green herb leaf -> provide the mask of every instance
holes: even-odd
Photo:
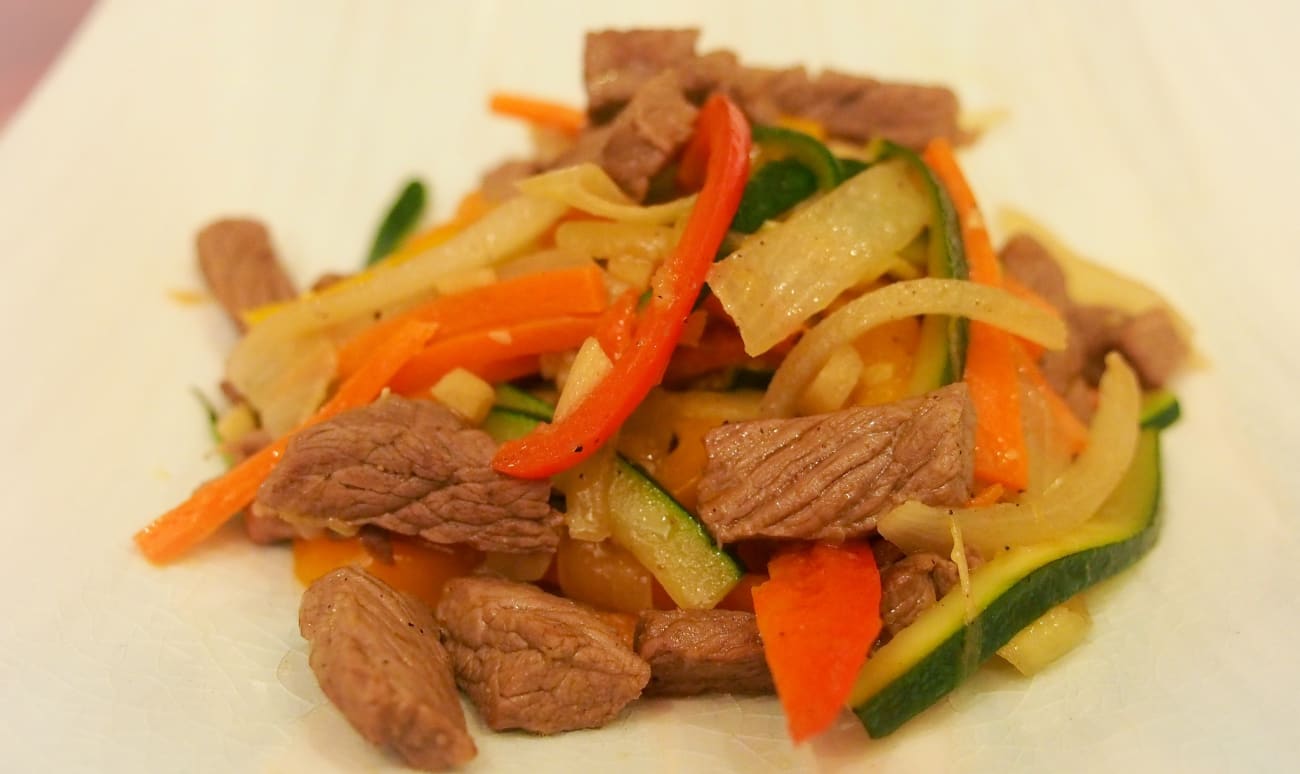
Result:
[[[383,259],[395,250],[401,242],[418,224],[426,206],[426,187],[418,178],[408,182],[392,205],[378,229],[365,264],[368,267]]]

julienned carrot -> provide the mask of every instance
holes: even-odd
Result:
[[[1020,342],[1013,342],[1013,352],[1018,370],[1027,383],[1044,397],[1056,428],[1060,433],[1067,449],[1072,455],[1076,455],[1086,448],[1089,438],[1088,429],[1061,396],[1047,381],[1034,359]]]
[[[1006,331],[972,320],[964,372],[976,417],[975,442],[975,477],[981,481],[1001,484],[1015,490],[1023,490],[1028,484],[1028,457],[1021,417],[1017,371],[1012,352],[1013,338]],[[946,139],[937,137],[927,145],[922,157],[943,183],[958,214],[971,281],[997,287],[1003,287],[1002,271],[974,197]]]
[[[843,709],[856,678],[880,630],[881,581],[870,546],[848,543],[837,546],[815,544],[776,556],[768,565],[770,580],[752,589],[754,608],[765,654],[793,741],[800,742],[826,729]]]
[[[748,176],[751,133],[747,120],[734,103],[718,93],[708,99],[697,117],[694,145],[702,146],[707,159],[704,184],[674,252],[656,271],[650,286],[655,289],[638,321],[635,340],[624,355],[616,360],[610,373],[569,415],[553,424],[540,426],[528,435],[502,444],[492,461],[495,470],[521,478],[541,479],[569,469],[597,451],[662,379],[679,337],[737,208]]]
[[[518,94],[501,92],[492,95],[490,99],[490,109],[495,113],[525,120],[532,124],[557,130],[569,134],[576,135],[587,126],[587,117],[581,110],[562,104]]]
[[[601,270],[593,264],[587,266],[526,275],[453,294],[437,297],[403,314],[375,324],[363,330],[342,345],[338,353],[338,372],[343,376],[353,373],[365,360],[377,341],[383,340],[397,327],[410,320],[420,320],[439,323],[439,338],[455,337],[476,330],[514,325],[529,320],[571,315],[590,315],[602,312],[607,306],[607,293]]]
[[[274,442],[221,476],[201,486],[184,502],[161,516],[134,536],[135,543],[150,561],[159,564],[174,560],[215,532],[231,517],[251,503],[258,488],[280,459],[293,432]],[[298,429],[322,422],[348,409],[367,404],[376,397],[392,377],[415,353],[419,352],[436,330],[436,325],[420,322],[413,322],[399,328],[373,352],[365,367],[341,384],[333,396]]]
[[[505,361],[575,348],[594,332],[598,318],[594,315],[549,317],[487,330],[479,330],[448,338],[437,338],[410,360],[391,380],[391,389],[403,395],[414,395],[430,388],[445,374],[455,368],[460,367],[482,376],[485,370]]]

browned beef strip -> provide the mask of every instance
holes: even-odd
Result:
[[[1153,308],[1132,316],[1118,331],[1114,346],[1132,364],[1144,387],[1149,389],[1162,387],[1183,364],[1189,356],[1189,347],[1178,333],[1168,312],[1160,308]]]
[[[881,571],[882,596],[881,601],[881,611],[884,633],[891,638],[912,623],[919,615],[932,606],[959,582],[958,568],[954,562],[932,553],[919,553],[907,557],[888,566]]]
[[[955,383],[923,396],[880,406],[858,407],[818,416],[762,420],[726,425],[709,432],[705,438],[707,461],[699,486],[699,516],[721,543],[759,537],[839,541],[873,533],[877,516],[911,498],[932,505],[957,505],[970,499],[973,471],[973,412],[965,383]]]
[[[494,730],[518,728],[542,734],[603,726],[617,717],[625,705],[638,697],[650,678],[650,666],[629,649],[615,630],[592,611],[530,585],[489,577],[464,577],[451,580],[445,587],[436,611],[454,665],[457,682],[472,700],[486,724]]]
[[[999,252],[999,257],[1008,276],[1034,292],[1058,310],[1064,313],[1071,305],[1065,273],[1057,261],[1042,244],[1031,236],[1024,234],[1017,234],[1007,241]]]
[[[640,614],[636,635],[637,653],[651,665],[651,676],[645,695],[685,696],[709,693],[766,694],[775,690],[766,661],[755,617],[752,613],[726,610],[647,610]]]
[[[647,81],[666,69],[684,64],[695,58],[695,50],[699,34],[698,29],[634,29],[587,32],[584,53],[584,78],[588,99],[588,112],[599,122],[610,117],[633,97]]]
[[[469,734],[455,686],[449,655],[439,640],[439,629],[429,610],[416,599],[397,592],[362,570],[344,567],[312,583],[303,596],[299,614],[300,633],[311,643],[310,664],[324,693],[360,734],[373,744],[391,746],[411,766],[434,772],[466,763],[476,755],[476,747]]]
[[[670,69],[645,81],[629,103],[610,124],[588,130],[578,140],[574,147],[557,159],[553,166],[562,167],[590,161],[596,163],[630,196],[639,201],[644,199],[650,181],[683,147],[692,134],[697,110],[685,97],[677,74]]]
[[[249,219],[222,219],[209,224],[198,233],[196,243],[200,269],[210,290],[225,309],[240,332],[247,329],[240,312],[269,303],[288,300],[297,296],[294,287],[278,260],[266,228],[261,222]]]
[[[467,426],[446,408],[434,402],[389,396],[365,407],[355,409],[299,432],[290,442],[281,460],[259,490],[253,506],[257,515],[275,515],[297,526],[353,529],[367,523],[441,544],[466,544],[485,551],[526,552],[553,550],[557,546],[560,515],[549,506],[550,485],[544,481],[526,481],[503,476],[490,467],[496,445],[486,433]]]
[[[540,171],[540,165],[534,161],[514,159],[503,162],[490,170],[483,176],[480,187],[484,197],[488,202],[497,203],[507,200],[518,194],[516,186],[517,182],[533,175]]]

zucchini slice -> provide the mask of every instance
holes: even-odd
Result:
[[[958,587],[870,657],[860,673],[850,697],[850,705],[872,737],[885,736],[947,694],[1023,628],[1080,591],[1132,565],[1152,547],[1159,531],[1158,506],[1161,486],[1158,432],[1143,430],[1130,470],[1095,516],[1067,535],[1036,545],[1016,548],[998,555],[971,576],[971,596],[976,618],[966,623],[966,603]]]
[[[615,542],[627,549],[650,571],[678,605],[684,608],[712,608],[735,586],[743,572],[736,560],[719,547],[701,523],[641,469],[618,454],[615,476],[610,488],[611,531]],[[521,437],[550,417],[550,405],[514,388],[498,388],[498,406],[491,411],[481,428],[498,441]]]
[[[1181,417],[1181,409],[1179,401],[1173,393],[1165,389],[1157,389],[1146,393],[1143,399],[1140,414],[1140,427],[1158,430],[1163,430],[1175,423]]]

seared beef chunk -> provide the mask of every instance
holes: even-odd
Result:
[[[959,583],[958,568],[954,562],[932,553],[920,553],[909,556],[891,564],[881,570],[882,595],[881,602],[881,612],[884,632],[891,638],[914,621],[920,614],[933,605]]]
[[[362,570],[344,567],[314,582],[303,595],[299,616],[300,633],[311,644],[310,665],[327,697],[365,738],[374,744],[392,746],[411,766],[433,771],[463,764],[476,756],[476,747],[467,730],[448,655],[439,639],[438,627],[429,610],[418,601],[396,591]]]
[[[597,163],[630,196],[639,201],[645,197],[650,181],[683,147],[692,134],[697,110],[684,96],[678,76],[672,71],[665,71],[645,81],[629,103],[610,124],[589,130],[580,137],[574,148],[556,160],[554,166],[561,167],[590,161]]]
[[[267,230],[260,222],[248,219],[223,219],[208,225],[198,233],[196,240],[199,266],[209,288],[241,332],[247,328],[240,313],[265,304],[291,299],[296,296],[295,288],[278,261]]]
[[[616,631],[593,612],[530,585],[488,577],[467,577],[450,580],[436,609],[460,687],[469,695],[486,724],[494,730],[518,728],[542,734],[602,726],[616,718],[625,705],[638,697],[650,677],[650,666],[630,650]]]
[[[695,49],[699,34],[698,29],[635,29],[631,30],[609,30],[587,33],[584,54],[584,80],[587,92],[589,113],[598,121],[603,121],[629,102],[645,83],[666,69],[683,65],[695,58]]]
[[[365,523],[442,544],[464,543],[485,551],[524,552],[552,550],[557,546],[560,515],[549,506],[549,483],[508,478],[494,471],[489,464],[497,446],[484,431],[468,427],[449,410],[434,402],[389,396],[365,407],[355,409],[299,432],[290,442],[282,459],[259,490],[253,506],[258,516],[275,515],[297,526],[357,528]]]
[[[1089,419],[1095,406],[1095,387],[1104,369],[1104,356],[1112,350],[1119,350],[1135,369],[1144,387],[1149,389],[1163,386],[1188,357],[1188,345],[1178,333],[1168,311],[1155,307],[1132,316],[1112,307],[1076,304],[1069,299],[1064,271],[1044,246],[1028,235],[1015,235],[1003,248],[1000,255],[1008,275],[1038,294],[1060,311],[1068,325],[1069,335],[1066,350],[1043,353],[1042,370],[1049,383],[1062,395],[1081,418]]]
[[[767,694],[775,690],[765,658],[755,617],[752,613],[726,610],[648,610],[641,612],[636,634],[637,653],[651,665],[651,678],[646,690],[646,695],[685,696],[712,693]]]
[[[840,541],[873,533],[877,516],[911,498],[932,505],[959,505],[970,499],[973,473],[973,412],[965,383],[952,384],[923,396],[886,405],[852,408],[819,416],[762,420],[726,425],[709,432],[704,439],[708,458],[699,487],[699,516],[722,544],[755,537]]]
[[[730,51],[717,51],[697,56],[698,29],[637,29],[588,33],[583,66],[591,117],[599,124],[611,118],[655,75],[671,68],[688,98],[697,103],[715,89],[728,93],[755,122],[770,123],[787,114],[820,121],[831,136],[856,142],[882,137],[918,149],[937,136],[959,141],[962,137],[957,124],[958,102],[952,90],[940,87],[890,83],[828,71],[810,77],[802,67],[782,70],[742,67]]]
[[[274,515],[257,515],[251,508],[243,512],[243,521],[247,537],[251,542],[261,545],[267,545],[291,540],[300,537],[307,537],[309,532],[316,533],[320,530],[302,530]]]

